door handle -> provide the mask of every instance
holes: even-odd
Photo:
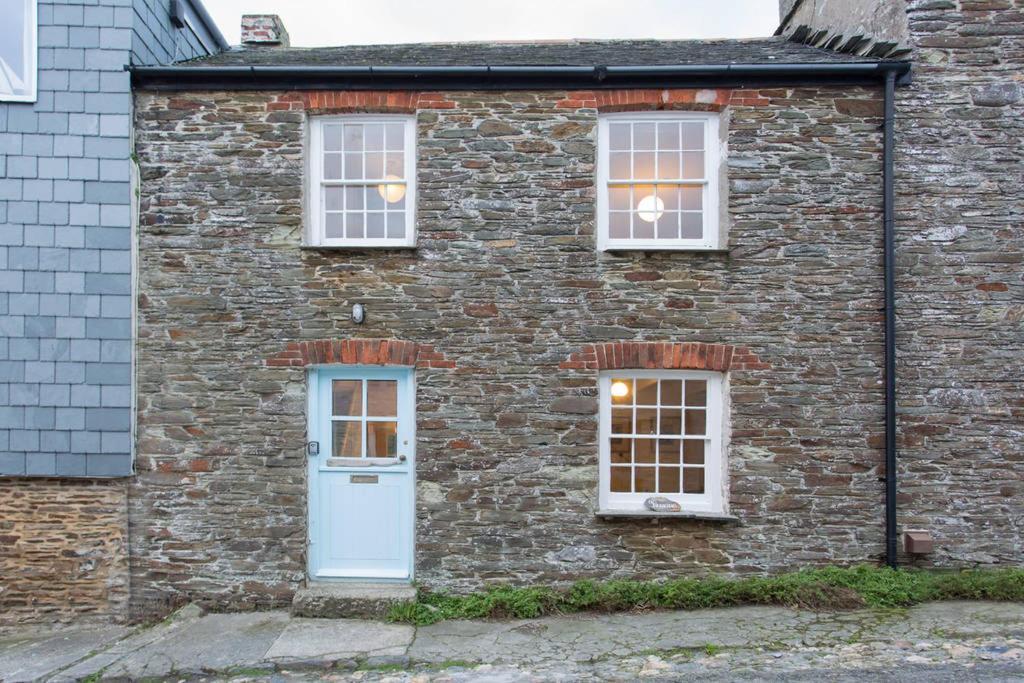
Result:
[[[398,457],[398,461],[402,463],[406,462],[407,461],[407,457],[404,455],[399,455]]]

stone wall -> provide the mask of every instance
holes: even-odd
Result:
[[[594,235],[594,139],[600,98],[593,93],[537,92],[398,95],[137,92],[137,147],[141,168],[138,473],[130,496],[135,609],[195,597],[232,607],[283,603],[305,577],[305,377],[303,368],[268,364],[299,340],[394,339],[433,346],[455,366],[417,369],[418,498],[417,579],[430,586],[466,589],[490,582],[556,581],[582,577],[645,577],[707,572],[744,573],[873,560],[883,551],[882,484],[880,145],[878,88],[792,88],[735,93],[654,92],[618,97],[619,106],[729,107],[729,253],[598,253]],[[740,526],[693,521],[601,521],[594,517],[597,489],[597,371],[559,365],[589,344],[607,341],[702,342],[746,347],[754,363],[731,372],[730,504]],[[418,248],[393,251],[301,249],[305,109],[350,110],[418,106]],[[352,302],[367,307],[367,323],[357,327],[348,319]]]
[[[34,621],[66,621],[85,618],[124,618],[128,603],[127,512],[125,482],[42,479],[2,479],[0,486],[0,627]]]
[[[915,61],[913,84],[897,91],[897,231],[898,389],[900,434],[900,521],[903,528],[930,529],[937,540],[933,563],[951,566],[1024,562],[1024,271],[1024,234],[1021,209],[1024,204],[1024,32],[1024,5],[1018,0],[913,1],[907,4]]]

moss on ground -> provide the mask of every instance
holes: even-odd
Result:
[[[862,565],[849,568],[819,568],[772,576],[731,579],[718,577],[673,579],[664,581],[579,581],[567,588],[531,587],[520,588],[504,586],[465,595],[452,595],[419,590],[416,600],[395,604],[389,611],[388,620],[423,625],[449,619],[516,618],[534,618],[545,615],[591,611],[611,612],[650,609],[696,609],[745,605],[777,605],[819,609],[884,608],[905,607],[933,600],[983,600],[1024,601],[1024,569],[951,571],[895,569]]]

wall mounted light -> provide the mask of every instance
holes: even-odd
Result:
[[[627,396],[629,393],[629,388],[628,384],[622,381],[616,381],[611,384],[610,392],[613,397],[619,398]]]
[[[358,324],[362,324],[365,320],[365,307],[359,303],[355,303],[352,308],[351,318],[354,323]]]

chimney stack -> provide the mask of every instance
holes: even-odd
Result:
[[[289,35],[278,15],[247,15],[242,15],[241,30],[241,40],[244,47],[290,47]]]

